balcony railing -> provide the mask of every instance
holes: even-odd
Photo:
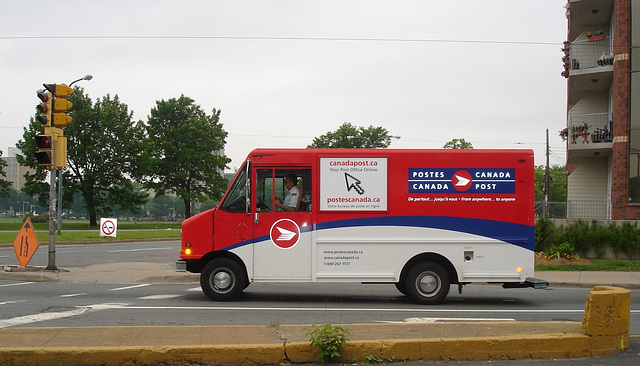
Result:
[[[597,143],[611,143],[613,138],[612,129],[612,119],[611,113],[592,113],[590,114],[570,114],[568,126],[562,133],[564,134],[563,138],[568,140],[570,150],[573,145],[577,145]]]
[[[563,59],[569,70],[582,70],[606,66],[613,65],[613,58],[612,37],[605,37],[602,41],[596,41],[582,40],[571,42],[568,55],[566,55]]]
[[[608,220],[611,218],[610,211],[610,204],[609,200],[570,200],[566,202],[535,202],[535,215],[538,217],[547,216],[551,218],[581,219],[586,220]]]

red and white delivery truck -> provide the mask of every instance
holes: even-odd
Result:
[[[250,153],[217,207],[187,219],[182,225],[180,259],[176,262],[177,270],[199,273],[202,290],[210,299],[226,301],[237,299],[251,282],[337,282],[390,283],[416,303],[429,304],[439,303],[447,296],[451,284],[463,285],[471,283],[502,283],[505,288],[520,287],[545,288],[548,282],[534,278],[534,181],[533,152],[529,150],[415,150],[374,149],[256,149]]]

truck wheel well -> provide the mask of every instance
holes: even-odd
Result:
[[[236,254],[226,251],[216,251],[208,253],[197,261],[188,261],[188,271],[194,273],[201,273],[205,265],[214,259],[219,258],[228,258],[235,261],[241,266],[245,276],[245,283],[249,284],[248,278],[247,269],[245,264]]]
[[[400,283],[404,283],[405,278],[407,274],[416,263],[425,262],[432,262],[440,264],[446,271],[452,284],[456,284],[459,282],[457,272],[454,266],[448,259],[441,255],[436,253],[422,253],[415,256],[408,261],[404,266],[401,273],[400,278]]]

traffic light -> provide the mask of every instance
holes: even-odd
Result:
[[[36,138],[36,142],[37,150],[35,153],[35,157],[37,161],[40,166],[45,166],[49,169],[52,169],[53,163],[53,139],[51,135],[37,135]]]
[[[39,114],[36,118],[36,120],[46,127],[50,127],[52,119],[52,93],[42,90],[37,92],[37,95],[41,102],[37,107]]]
[[[52,125],[58,127],[62,128],[72,121],[72,118],[66,113],[72,108],[72,103],[65,98],[73,94],[73,89],[65,84],[43,84],[46,89],[53,94],[53,103]]]
[[[54,157],[55,155],[55,162],[56,162],[55,166],[57,169],[67,167],[67,137],[63,136],[57,136],[54,146],[55,152]]]

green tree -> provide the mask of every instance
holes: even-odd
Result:
[[[139,177],[142,159],[146,156],[141,143],[144,136],[144,129],[141,122],[134,122],[126,104],[121,103],[117,95],[112,98],[109,94],[95,101],[93,105],[91,99],[84,92],[82,88],[76,87],[74,93],[69,99],[73,104],[71,115],[74,121],[65,127],[65,134],[68,139],[68,160],[67,167],[64,171],[64,192],[70,196],[77,191],[81,193],[84,199],[91,226],[97,226],[97,215],[112,214],[117,206],[126,211],[138,212],[146,200],[148,195],[135,189],[131,177]]]
[[[314,138],[313,142],[306,148],[386,148],[390,145],[392,137],[386,128],[370,126],[365,128],[361,126],[357,127],[349,122],[345,122],[335,131],[330,131],[323,135]]]
[[[35,159],[35,153],[37,149],[36,145],[35,136],[43,133],[42,125],[31,116],[28,126],[23,128],[23,138],[16,143],[16,147],[20,150],[22,154],[17,154],[16,158],[19,165],[29,167],[33,169],[33,173],[28,172],[24,175],[25,181],[21,190],[26,194],[36,200],[37,205],[44,207],[48,207],[49,189],[49,184],[45,181],[49,171],[43,167],[39,166]]]
[[[11,184],[11,182],[10,182],[5,179],[6,177],[5,167],[9,166],[8,165],[6,161],[4,159],[0,158],[0,193],[0,197],[8,197],[10,192]],[[1,157],[3,153],[0,149],[0,156]]]
[[[180,198],[170,195],[163,195],[154,197],[149,203],[148,206],[148,211],[152,217],[166,217],[170,220],[174,222],[177,217],[184,217],[184,207],[183,202]]]
[[[173,193],[183,201],[185,209],[185,218],[191,217],[191,203],[211,199],[220,199],[228,183],[223,176],[223,171],[231,160],[223,154],[227,134],[219,120],[221,111],[214,108],[211,115],[207,115],[191,98],[182,95],[177,99],[156,101],[156,107],[152,108],[147,123],[147,154],[151,158],[146,168],[146,186],[155,190],[157,195]]]
[[[549,192],[549,202],[562,202],[566,201],[566,170],[564,165],[552,165],[549,170],[550,179]],[[535,201],[544,201],[545,172],[545,166],[535,166]]]
[[[73,105],[70,114],[74,120],[64,128],[64,133],[67,138],[67,167],[63,169],[63,207],[71,208],[74,192],[80,192],[84,199],[91,226],[97,226],[97,216],[114,212],[114,207],[119,206],[126,210],[136,211],[146,200],[147,194],[134,190],[130,177],[137,176],[142,155],[142,147],[139,142],[143,136],[143,129],[140,123],[135,124],[126,104],[120,103],[117,94],[113,99],[108,95],[96,101],[95,106],[81,88],[75,86],[74,93],[69,98]],[[24,128],[23,138],[16,145],[23,154],[17,156],[19,164],[35,168],[34,173],[25,174],[25,185],[22,190],[30,196],[35,197],[38,205],[47,207],[49,198],[49,184],[45,180],[50,171],[37,164],[34,157],[36,149],[35,136],[42,133],[42,126],[32,116],[28,128]]]
[[[467,142],[464,138],[459,139],[455,138],[445,143],[443,147],[445,149],[473,149],[473,146],[471,142]]]

